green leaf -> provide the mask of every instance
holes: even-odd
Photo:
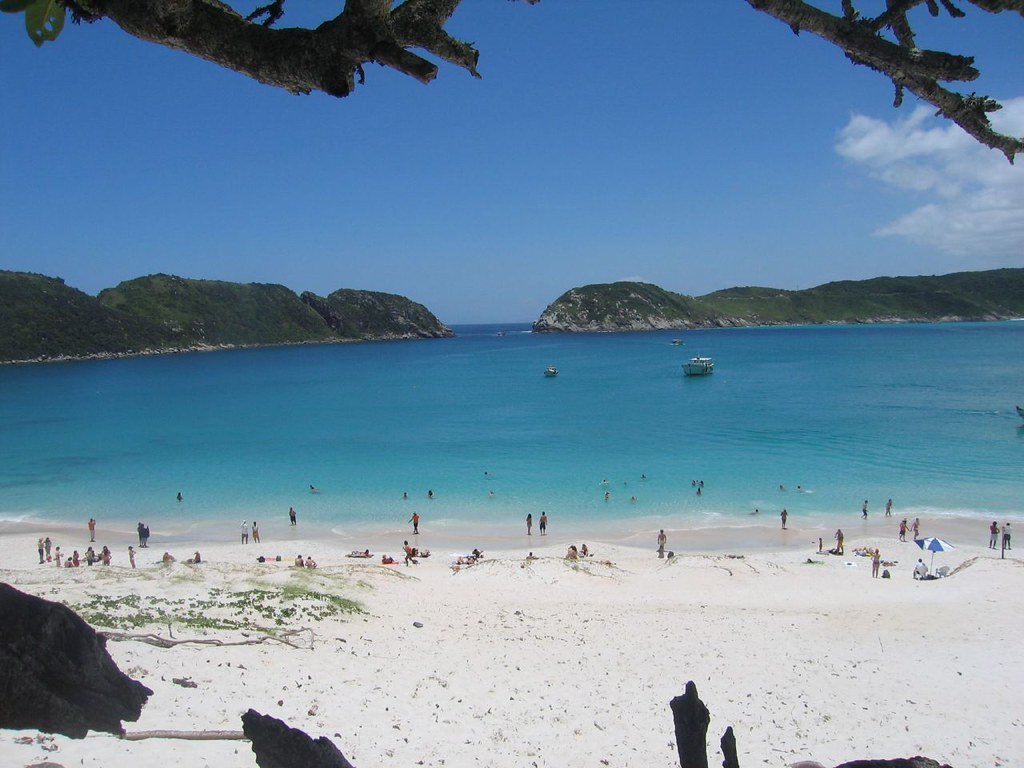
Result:
[[[64,25],[66,10],[57,0],[37,0],[25,9],[26,28],[30,37],[38,48],[45,42],[55,40],[60,33]]]
[[[11,13],[15,13],[23,11],[38,0],[0,0],[0,12]]]

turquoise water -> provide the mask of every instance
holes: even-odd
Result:
[[[415,508],[428,520],[519,523],[528,511],[594,522],[648,516],[690,524],[746,522],[753,508],[849,516],[868,498],[875,514],[891,496],[899,513],[1019,513],[1024,465],[1024,429],[1013,405],[1024,402],[1024,322],[1009,323],[736,329],[609,335],[531,335],[520,326],[499,337],[498,326],[463,327],[455,340],[306,346],[0,368],[0,519],[84,520],[157,521],[164,528],[222,519],[285,519],[289,505],[297,507],[301,520],[336,525],[404,522]],[[715,357],[717,373],[707,378],[683,378],[680,363],[697,353]],[[559,366],[557,379],[541,375],[548,364]],[[699,498],[690,483],[705,481]]]

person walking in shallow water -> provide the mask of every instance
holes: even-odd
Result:
[[[784,508],[780,514],[781,522],[781,526],[783,530],[787,530],[788,511]]]
[[[413,525],[413,533],[418,535],[418,526],[420,518],[418,512],[414,511],[411,517],[408,522],[411,522]]]
[[[528,513],[526,520],[527,534],[532,536],[532,528],[533,522],[532,513]]]
[[[863,503],[862,510],[862,519],[868,519],[868,500],[865,499]]]
[[[254,543],[260,543],[261,541],[257,521],[254,520],[252,523],[252,538]]]
[[[290,507],[289,510],[290,525],[294,526],[297,525],[297,515],[294,507]]]
[[[540,535],[546,535],[547,524],[548,520],[546,512],[542,511],[539,521]]]

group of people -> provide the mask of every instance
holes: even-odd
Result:
[[[248,544],[250,537],[250,525],[247,521],[243,520],[241,524],[241,544]],[[257,521],[253,520],[251,524],[251,532],[252,540],[255,544],[261,542],[260,534]]]
[[[545,511],[542,511],[539,520],[539,527],[540,535],[546,535],[548,522],[548,517]],[[528,513],[526,519],[527,535],[532,535],[533,519],[532,513]]]
[[[592,555],[585,543],[584,543],[578,548],[574,545],[569,545],[565,558],[566,560],[576,560],[581,558],[585,558]]]
[[[996,521],[992,521],[990,528],[990,535],[989,548],[994,549],[1000,548],[1000,541],[1002,550],[1008,550],[1012,549],[1011,542],[1011,525],[1008,521],[1000,528]]]
[[[885,504],[885,517],[892,517],[892,509],[893,503],[890,497]],[[867,519],[868,515],[869,503],[866,498],[863,503],[861,513],[862,519]]]
[[[908,529],[907,519],[905,518],[901,520],[899,527],[898,540],[903,542],[907,541],[906,536]],[[919,518],[915,518],[914,522],[909,528],[912,532],[914,541],[919,538],[920,526]]]

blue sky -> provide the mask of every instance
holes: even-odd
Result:
[[[798,36],[741,0],[686,4],[673,0],[545,0],[534,6],[497,0],[465,0],[447,29],[479,47],[482,81],[444,63],[430,86],[371,64],[366,83],[347,99],[290,95],[201,60],[132,38],[108,21],[66,28],[59,40],[36,50],[17,17],[0,16],[0,100],[6,140],[0,158],[0,268],[53,274],[90,293],[140,275],[163,271],[188,277],[276,283],[324,294],[343,286],[397,292],[422,302],[448,323],[531,321],[564,290],[587,283],[639,278],[691,296],[739,284],[799,288],[834,280],[1024,265],[1024,159],[1013,167],[909,99],[893,110],[891,83],[808,34]],[[919,45],[975,54],[984,78],[968,87],[1008,104],[997,117],[1006,132],[1024,135],[1024,21],[1007,13],[995,18],[972,8],[966,21],[919,24]],[[314,23],[337,12],[339,2],[296,3],[282,24]]]

